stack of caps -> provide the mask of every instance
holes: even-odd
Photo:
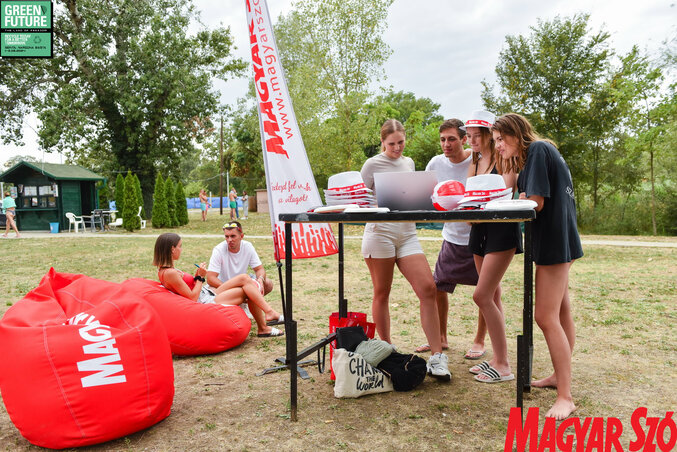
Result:
[[[506,187],[502,176],[495,174],[486,174],[467,178],[464,196],[458,203],[457,209],[461,210],[478,209],[483,209],[486,203],[493,200],[512,199],[512,189]]]
[[[359,171],[349,171],[330,176],[328,183],[328,189],[324,190],[325,199],[328,206],[337,205],[354,204],[363,207],[369,207],[376,206],[376,200],[372,190],[366,187]]]

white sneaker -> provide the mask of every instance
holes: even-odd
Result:
[[[245,312],[247,316],[249,319],[253,319],[253,316],[250,311],[248,307],[248,303],[246,302],[245,302],[240,305],[240,306]]]
[[[448,357],[444,354],[438,352],[430,357],[427,363],[427,371],[428,375],[443,381],[451,381],[451,374],[448,368]]]

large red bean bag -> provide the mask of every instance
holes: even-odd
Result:
[[[149,303],[157,312],[165,327],[173,354],[186,356],[218,353],[242,344],[248,336],[251,329],[251,322],[243,310],[238,306],[228,306],[217,304],[202,304],[173,293],[162,286],[159,282],[138,278],[123,281],[122,286],[133,291]]]
[[[153,425],[169,415],[174,393],[174,379],[172,358],[164,327],[154,310],[137,295],[117,284],[104,282],[80,275],[58,274],[52,268],[36,288],[8,310],[0,322],[0,391],[11,420],[27,440],[38,446],[60,449],[94,444],[125,436]],[[87,297],[77,287],[88,286]]]

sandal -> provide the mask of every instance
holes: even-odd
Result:
[[[431,351],[430,345],[426,343],[416,348],[415,351],[417,353],[422,353]],[[447,346],[442,346],[442,350],[448,350],[449,347]]]
[[[510,381],[514,379],[514,374],[510,373],[509,375],[500,375],[496,369],[490,366],[490,367],[474,377],[477,381],[485,383],[497,383],[501,382]]]
[[[465,359],[473,360],[477,360],[484,356],[486,352],[486,350],[480,351],[476,351],[471,349],[469,350],[468,350],[464,356]]]
[[[257,337],[276,337],[284,335],[284,331],[278,329],[274,327],[272,327],[270,332],[268,333],[261,333],[257,334]]]
[[[484,361],[481,363],[471,367],[469,370],[470,374],[478,375],[490,368],[492,368],[489,362],[488,361]]]
[[[284,323],[284,316],[285,315],[281,314],[280,315],[277,319],[269,320],[266,322],[268,326],[275,325],[279,324]]]

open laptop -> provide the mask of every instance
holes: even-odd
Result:
[[[434,210],[431,198],[434,188],[438,184],[436,171],[417,171],[415,172],[383,172],[374,174],[374,189],[377,199],[377,203],[379,207],[388,207],[391,211],[428,210]]]

